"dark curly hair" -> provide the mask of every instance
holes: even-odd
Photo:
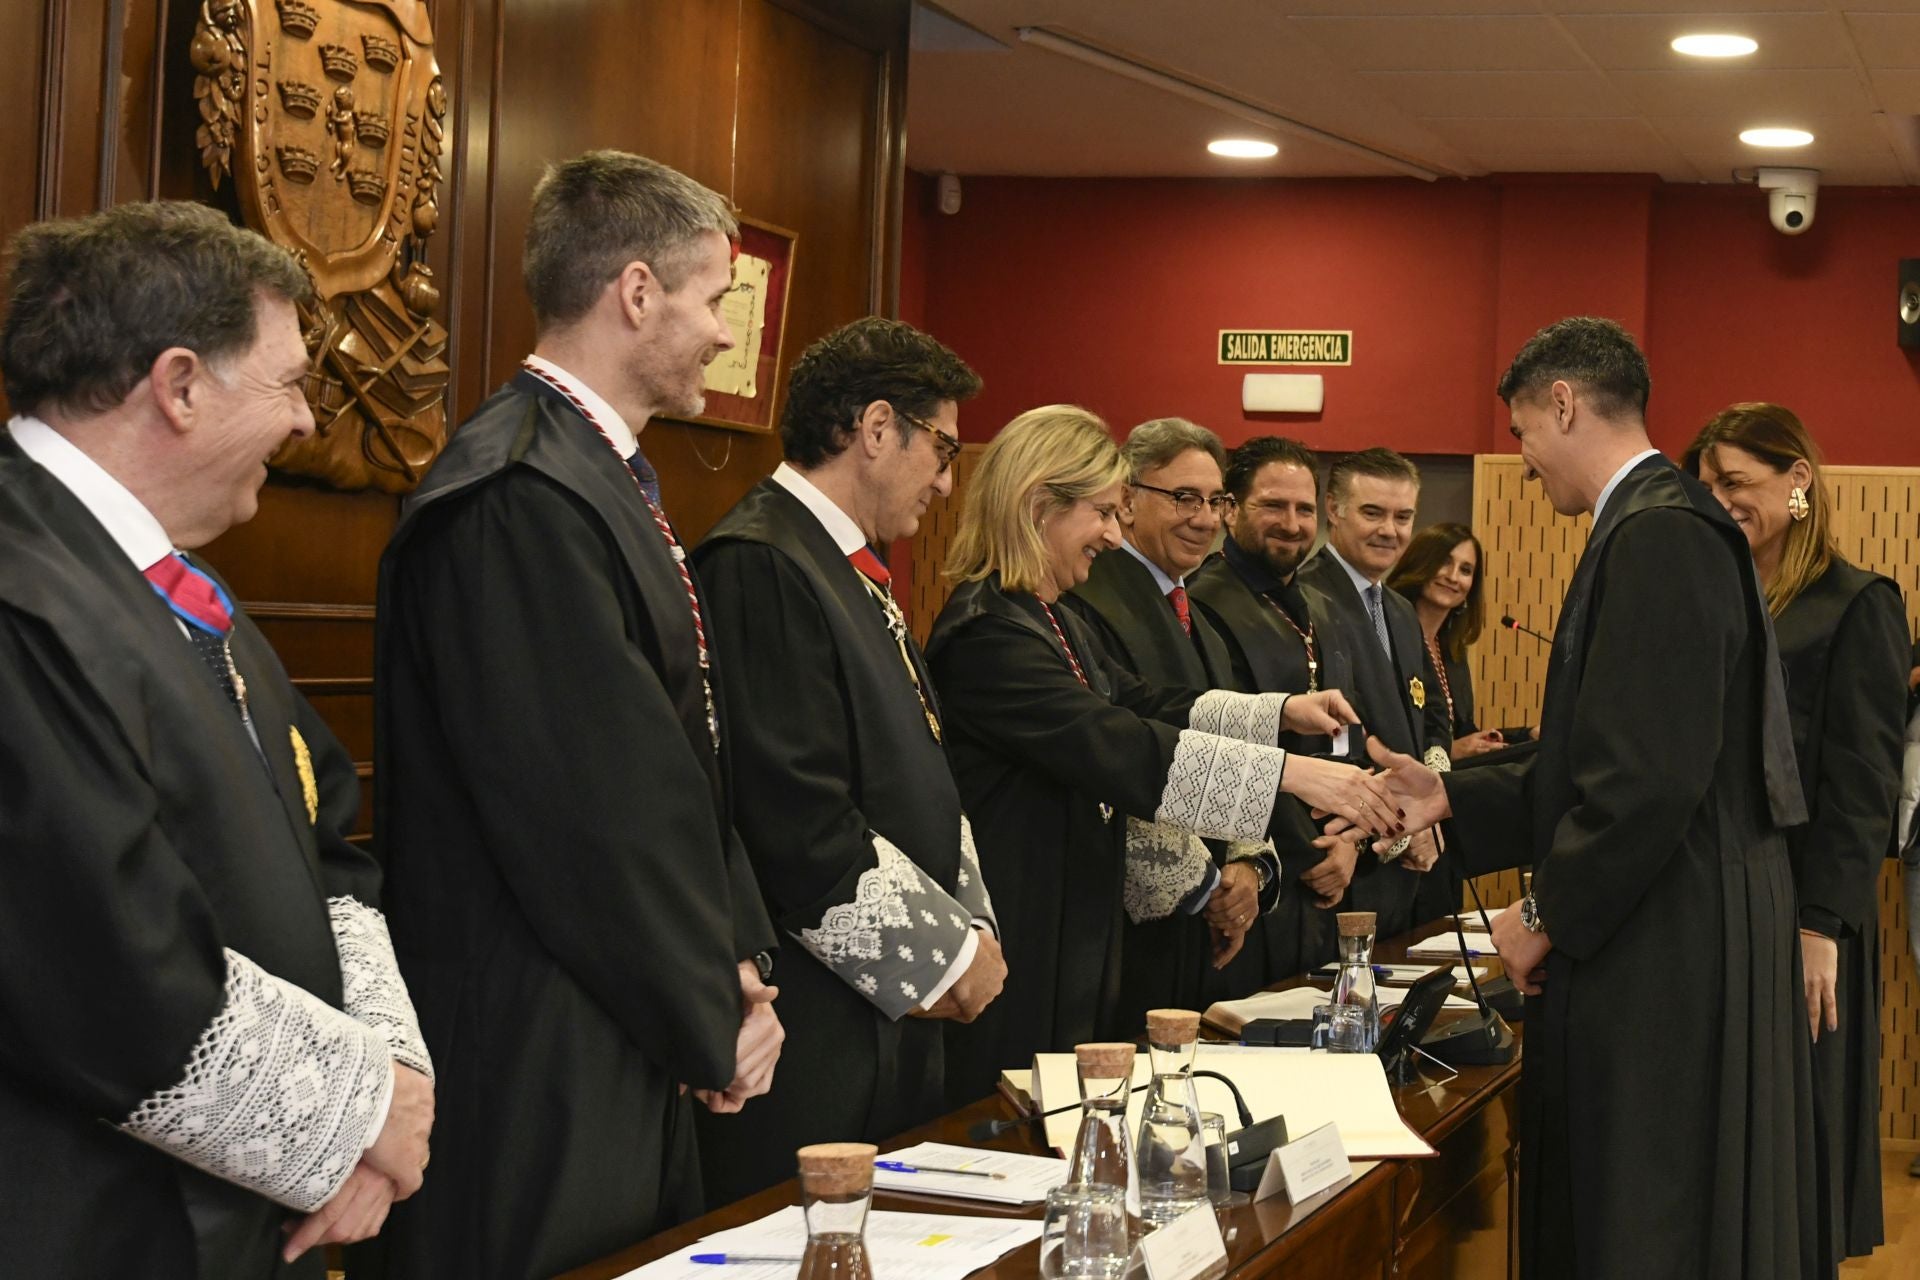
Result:
[[[1317,489],[1319,461],[1312,451],[1299,442],[1279,435],[1250,438],[1231,451],[1224,472],[1224,486],[1238,502],[1245,502],[1259,471],[1268,464],[1277,463],[1299,466],[1315,477]]]
[[[808,348],[793,366],[781,422],[784,458],[801,469],[818,467],[845,450],[858,419],[870,403],[886,401],[898,416],[921,421],[930,418],[944,401],[960,402],[977,395],[983,385],[979,376],[946,346],[905,322],[868,316],[831,331]],[[914,427],[903,421],[899,425],[903,440],[909,439]]]
[[[1498,384],[1497,395],[1510,406],[1516,398],[1535,399],[1556,380],[1579,384],[1593,398],[1594,406],[1604,417],[1643,416],[1650,396],[1650,375],[1646,359],[1632,336],[1617,322],[1602,317],[1580,316],[1564,319],[1538,331],[1520,350]]]

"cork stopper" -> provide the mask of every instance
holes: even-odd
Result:
[[[1131,1043],[1086,1043],[1075,1046],[1075,1056],[1080,1069],[1086,1076],[1096,1079],[1113,1079],[1131,1076],[1137,1048]]]
[[[1337,917],[1339,936],[1344,937],[1370,936],[1376,933],[1376,912],[1340,912]]]
[[[842,1142],[810,1145],[800,1148],[797,1153],[799,1172],[805,1188],[810,1194],[832,1196],[861,1194],[871,1189],[877,1147],[873,1144]]]
[[[1149,1039],[1153,1044],[1176,1046],[1189,1044],[1196,1041],[1201,1014],[1192,1011],[1173,1009],[1157,1009],[1147,1011],[1146,1018]]]

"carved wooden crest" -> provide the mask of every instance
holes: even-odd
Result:
[[[192,47],[201,158],[216,187],[231,174],[246,222],[299,257],[315,285],[315,302],[301,311],[314,364],[307,388],[318,430],[305,441],[291,441],[272,460],[282,470],[315,476],[339,488],[404,492],[415,486],[446,441],[447,331],[431,317],[440,295],[425,261],[424,243],[437,224],[447,98],[433,54],[433,36],[424,0],[202,0]]]

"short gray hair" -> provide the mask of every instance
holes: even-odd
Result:
[[[123,402],[165,350],[184,347],[211,364],[250,350],[257,338],[257,298],[262,291],[301,304],[311,297],[311,282],[291,254],[209,206],[183,201],[125,203],[84,217],[46,221],[26,226],[12,239],[8,309],[0,334],[0,369],[13,410],[31,414],[48,405],[82,414],[102,413]]]
[[[602,291],[631,261],[645,262],[669,291],[679,288],[690,268],[694,242],[710,231],[736,239],[739,225],[725,198],[676,170],[641,156],[617,150],[594,150],[548,168],[535,188],[522,265],[526,286],[539,329],[579,320],[591,307]]]
[[[1169,464],[1185,452],[1196,449],[1206,453],[1225,471],[1227,456],[1223,444],[1212,431],[1185,418],[1169,417],[1142,422],[1130,431],[1120,452],[1128,467],[1128,483],[1138,483],[1144,473]]]

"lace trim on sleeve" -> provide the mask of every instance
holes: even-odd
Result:
[[[816,927],[801,929],[796,936],[807,951],[834,971],[892,1020],[917,1007],[947,972],[973,926],[965,908],[922,871],[904,852],[880,835],[869,832],[877,863],[859,876],[853,900],[828,907]]]
[[[330,919],[341,966],[345,1009],[354,1018],[381,1033],[396,1061],[433,1078],[433,1067],[405,982],[400,972],[383,913],[349,896],[328,899]]]
[[[379,1033],[228,949],[225,1004],[192,1048],[182,1080],[142,1101],[121,1126],[127,1133],[203,1170],[303,1213],[327,1203],[351,1172],[383,1122],[392,1085],[389,1050]]]
[[[1188,729],[1181,731],[1154,819],[1202,836],[1233,840],[1264,840],[1277,795],[1286,754],[1283,750]]]
[[[1185,829],[1128,817],[1125,840],[1125,874],[1123,884],[1123,905],[1134,924],[1170,916],[1186,897],[1205,882],[1212,867],[1212,856],[1201,841]]]
[[[1275,746],[1282,721],[1282,711],[1289,695],[1278,693],[1245,694],[1215,689],[1201,695],[1189,710],[1189,725],[1193,730],[1266,746]]]
[[[972,829],[965,813],[960,815],[960,865],[957,875],[958,898],[974,920],[986,920],[997,938],[999,929],[991,898],[980,863]]]

